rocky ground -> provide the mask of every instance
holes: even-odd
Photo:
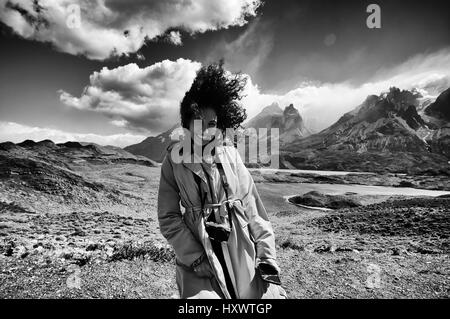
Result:
[[[177,298],[173,252],[159,232],[156,213],[156,202],[160,168],[130,163],[101,163],[73,166],[63,174],[46,174],[47,184],[36,183],[30,175],[3,175],[0,179],[0,298]],[[284,180],[277,174],[264,181],[260,174],[255,173],[255,179],[275,230],[278,256],[284,286],[291,298],[409,298],[450,297],[449,228],[449,199],[424,197],[415,199],[395,196],[350,195],[359,202],[357,207],[326,211],[304,208],[291,204],[284,197],[288,190],[302,190],[300,181]],[[63,192],[70,185],[70,191]]]
[[[301,212],[290,209],[279,212],[272,218],[277,236],[277,243],[280,248],[278,257],[282,266],[284,282],[292,298],[450,298],[450,276],[448,227],[450,203],[448,199],[404,199],[393,203],[377,204],[331,212],[305,210]]]
[[[345,208],[358,207],[362,205],[358,199],[359,196],[355,193],[346,193],[342,195],[330,195],[321,193],[316,191],[312,191],[307,193],[303,195],[299,195],[295,196],[289,198],[288,201],[293,204],[298,205],[301,207],[307,207],[322,208],[330,210],[337,209]]]
[[[101,184],[103,188],[96,193],[92,193],[87,189],[78,194],[80,201],[73,201],[68,196],[40,192],[25,186],[21,187],[4,180],[0,183],[1,190],[0,203],[0,296],[4,298],[21,298],[97,297],[106,298],[139,297],[169,297],[175,293],[172,264],[174,260],[173,252],[159,232],[156,217],[156,191],[158,182],[159,168],[154,168],[125,164],[118,164],[83,173],[84,179]],[[161,289],[161,279],[156,282],[159,275],[172,285],[169,289]],[[141,283],[145,286],[140,287],[129,280]]]

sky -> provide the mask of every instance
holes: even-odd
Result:
[[[224,58],[227,71],[244,73],[249,79],[243,103],[250,118],[275,101],[283,107],[293,103],[313,131],[323,129],[357,106],[370,94],[379,94],[394,85],[403,89],[421,88],[434,96],[439,93],[432,89],[450,87],[450,26],[446,1],[434,0],[423,1],[305,0],[151,0],[80,0],[0,0],[0,142],[51,139],[57,142],[76,140],[124,147],[163,132],[179,122],[179,104],[201,66]],[[380,9],[381,28],[368,28],[366,21],[373,12],[367,12],[368,4],[377,4]]]

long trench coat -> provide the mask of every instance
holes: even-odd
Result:
[[[201,204],[200,190],[207,194],[207,199],[209,203],[213,199],[207,179],[208,168],[205,170],[201,163],[183,160],[175,162],[171,155],[178,142],[170,146],[162,164],[158,198],[158,219],[161,232],[174,249],[176,257],[176,281],[181,298],[219,298],[230,299],[231,295],[227,288],[223,268],[213,249],[204,225]],[[267,214],[250,173],[243,163],[237,150],[233,145],[225,144],[215,148],[214,161],[221,163],[228,183],[229,199],[235,209],[231,216],[233,227],[227,243],[222,243],[222,248],[236,297],[240,299],[254,299],[267,298],[271,299],[288,298],[282,287],[263,281],[257,267],[261,261],[276,265],[276,254],[274,233]],[[196,275],[191,265],[205,253],[215,275],[211,278],[203,278]],[[221,185],[217,180],[219,175],[212,174],[213,185]],[[201,181],[199,189],[193,174],[199,175]]]

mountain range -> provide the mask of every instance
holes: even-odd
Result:
[[[353,110],[345,114],[335,123],[321,132],[314,134],[307,128],[298,110],[291,104],[283,109],[276,103],[266,106],[260,113],[243,125],[245,130],[267,128],[278,128],[280,135],[280,160],[283,168],[365,171],[414,172],[445,173],[449,171],[450,147],[450,122],[449,89],[445,90],[435,99],[425,95],[421,90],[403,90],[394,87],[379,95],[371,95],[360,105]],[[125,150],[136,155],[142,155],[158,162],[162,162],[167,146],[172,142],[171,135],[180,125],[176,125],[169,130],[155,137],[150,137],[140,143],[125,148]],[[265,138],[259,134],[259,138]]]
[[[379,96],[371,95],[359,106],[352,111],[345,114],[334,124],[328,128],[318,133],[302,139],[297,140],[282,149],[281,156],[284,166],[293,168],[339,170],[406,172],[423,172],[428,171],[436,173],[449,171],[449,122],[443,115],[448,108],[448,90],[443,92],[435,101],[425,108],[420,108],[422,96],[419,92],[393,88]],[[416,109],[422,109],[421,114]]]
[[[72,141],[57,144],[50,140],[45,140],[37,142],[31,140],[27,140],[20,143],[5,142],[0,144],[0,159],[5,157],[12,158],[19,162],[23,159],[31,160],[35,162],[47,163],[61,168],[70,169],[74,166],[83,165],[92,165],[116,163],[131,164],[138,164],[146,166],[157,166],[156,162],[146,157],[133,155],[119,147],[111,146],[103,146],[93,143],[74,142]]]
[[[268,134],[263,134],[264,131],[259,131],[259,129],[267,129],[267,133],[273,128],[279,128],[280,145],[284,145],[292,142],[297,139],[305,137],[312,134],[305,125],[303,119],[292,103],[283,110],[278,103],[273,103],[265,108],[256,116],[243,125],[243,130],[239,133],[246,132],[247,135],[253,135],[249,129],[256,129],[258,138],[266,138]],[[157,162],[162,162],[167,148],[173,141],[171,137],[174,131],[182,127],[180,124],[176,124],[168,130],[154,137],[149,137],[137,144],[131,145],[123,149],[133,154],[147,157]]]

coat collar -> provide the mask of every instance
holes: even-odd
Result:
[[[228,145],[232,145],[231,140],[227,137],[225,137],[222,144],[215,147],[215,155],[207,157],[203,159],[197,154],[193,151],[193,145],[191,145],[191,154],[186,154],[186,156],[182,156],[182,160],[181,162],[183,165],[185,167],[201,178],[207,184],[207,177],[201,163],[203,162],[206,163],[219,162],[223,163],[223,154],[225,150],[224,146]],[[178,144],[181,147],[184,141],[184,135],[182,138],[178,140],[173,140],[173,144],[172,142],[167,149],[170,152],[174,145]],[[184,149],[180,147],[180,155],[183,155]],[[208,170],[208,166],[204,169]]]
[[[219,162],[223,163],[223,158],[224,146],[216,146],[215,153],[214,155],[205,157],[203,159],[198,155],[194,153],[190,161],[188,157],[183,157],[182,162],[183,166],[184,166],[200,177],[207,184],[207,177],[205,174],[205,170],[209,170],[208,166],[202,168],[202,163],[210,164],[214,162],[216,163]],[[195,157],[195,161],[191,160]]]

